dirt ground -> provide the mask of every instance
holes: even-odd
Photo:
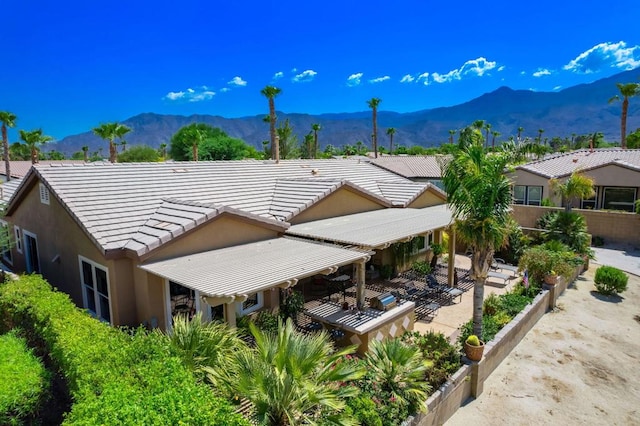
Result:
[[[604,297],[594,292],[593,275],[598,265],[592,267],[559,297],[557,310],[545,315],[485,382],[483,394],[463,407],[447,422],[446,426],[465,425],[640,425],[640,277],[630,274],[628,289],[621,297]]]

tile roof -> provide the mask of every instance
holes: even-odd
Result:
[[[611,164],[615,164],[640,171],[640,149],[629,149],[625,150],[618,148],[607,148],[605,149],[596,149],[592,151],[585,149],[550,156],[546,158],[516,167],[516,170],[523,170],[549,178],[558,178],[568,176],[575,171],[585,171]]]
[[[240,296],[247,295],[283,284],[295,280],[326,272],[331,268],[349,264],[361,260],[368,260],[369,254],[358,251],[289,238],[278,238],[259,242],[246,244],[144,264],[140,268],[185,286],[199,291],[205,295],[213,297]]]
[[[376,159],[370,160],[372,164],[397,174],[406,178],[424,178],[439,179],[441,176],[441,170],[439,162],[441,158],[447,158],[443,156],[381,156]]]
[[[285,221],[341,186],[348,185],[368,196],[379,199],[382,204],[404,206],[431,186],[425,183],[415,183],[364,162],[352,160],[286,160],[276,164],[271,161],[244,160],[239,161],[143,163],[93,163],[77,165],[41,165],[34,167],[25,181],[35,174],[41,179],[102,250],[129,248],[140,253],[201,222],[220,212],[223,206],[227,212],[252,215],[268,221]],[[16,206],[24,183],[18,190],[10,202],[10,210]],[[168,226],[167,232],[162,231],[162,226]]]
[[[25,176],[30,169],[32,165],[31,160],[27,161],[12,160],[10,163],[11,172],[11,176],[17,178],[21,178]],[[83,164],[85,161],[71,160],[41,160],[38,164],[44,165],[48,165],[77,164]],[[0,175],[6,175],[6,169],[4,161],[0,161]]]
[[[415,235],[435,230],[449,225],[452,221],[452,213],[448,206],[444,204],[420,209],[407,208],[399,209],[393,208],[353,214],[293,225],[286,231],[287,235],[318,239],[356,246],[368,249],[380,248]]]

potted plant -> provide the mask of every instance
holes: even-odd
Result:
[[[431,269],[434,271],[437,265],[437,261],[439,256],[444,253],[444,245],[437,243],[433,243],[430,247],[432,253],[432,257],[430,263]]]
[[[544,282],[547,284],[552,286],[557,284],[558,278],[558,276],[554,270],[550,270],[544,277]]]
[[[464,351],[467,358],[472,361],[480,361],[482,357],[484,349],[484,342],[475,335],[471,335],[465,340],[464,347]]]

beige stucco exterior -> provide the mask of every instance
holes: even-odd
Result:
[[[352,189],[347,187],[342,187],[337,190],[308,208],[304,210],[289,221],[292,224],[296,224],[323,219],[381,209],[386,207],[381,202]]]
[[[423,208],[443,204],[446,202],[446,198],[444,194],[440,193],[433,190],[429,189],[425,191],[414,200],[408,204],[407,208]]]

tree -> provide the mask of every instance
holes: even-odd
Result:
[[[458,236],[472,251],[471,278],[475,280],[473,303],[473,333],[482,338],[482,323],[484,288],[489,268],[492,262],[494,252],[506,244],[509,232],[507,225],[510,217],[511,193],[510,183],[503,173],[510,157],[502,152],[487,154],[483,147],[482,136],[479,130],[473,129],[465,134],[466,139],[460,143],[461,149],[455,153],[452,159],[441,166],[443,170],[443,183],[455,221],[454,228]]]
[[[314,142],[314,136],[312,132],[310,132],[304,136],[304,140],[301,149],[301,158],[308,158],[306,159],[312,158],[312,154]]]
[[[25,144],[19,142],[15,142],[10,145],[10,157],[14,160],[19,160],[26,161],[31,159],[31,153],[29,147]]]
[[[449,143],[452,144],[454,143],[454,136],[457,131],[453,129],[452,129],[448,131],[449,133]]]
[[[167,143],[161,143],[159,149],[159,154],[163,162],[164,161],[166,160],[167,148]]]
[[[372,124],[373,128],[372,139],[372,146],[374,153],[375,158],[377,158],[377,152],[378,154],[377,145],[377,109],[380,103],[381,103],[381,99],[377,98],[373,98],[367,101],[368,107],[372,109]]]
[[[28,148],[30,152],[30,156],[32,164],[38,163],[39,159],[39,151],[38,147],[45,144],[45,143],[54,139],[50,136],[43,135],[43,129],[38,129],[30,131],[20,130],[19,134],[21,139],[25,144]]]
[[[517,139],[519,143],[521,140],[521,135],[524,130],[524,128],[522,127],[518,127]]]
[[[276,115],[274,98],[281,93],[281,89],[274,86],[268,85],[261,90],[262,95],[268,98],[269,108],[270,139],[271,147],[272,159],[276,159],[276,161],[279,161],[279,148],[276,143]]]
[[[540,128],[538,131],[537,143],[540,144],[542,141],[542,134],[544,133],[544,129]]]
[[[491,132],[493,137],[492,140],[492,149],[496,148],[495,147],[495,142],[497,137],[501,135],[501,133],[497,131],[493,131]]]
[[[65,155],[61,152],[53,149],[48,152],[47,152],[46,156],[47,160],[52,160],[56,161],[63,160],[65,159]]]
[[[624,84],[620,83],[615,83],[622,97],[621,126],[621,147],[625,149],[627,148],[626,141],[626,127],[628,111],[629,99],[630,97],[639,96],[640,94],[640,84],[634,83],[628,83]],[[609,103],[620,99],[620,95],[616,95],[610,99]]]
[[[236,360],[234,368],[210,370],[213,383],[227,388],[234,394],[246,398],[253,404],[256,419],[260,425],[272,426],[316,424],[323,413],[333,414],[330,424],[343,424],[350,420],[344,412],[345,399],[355,395],[358,391],[352,386],[340,386],[340,384],[362,377],[365,371],[354,363],[340,362],[345,355],[353,353],[354,346],[335,350],[325,332],[308,335],[297,333],[290,318],[285,324],[279,319],[277,334],[263,332],[250,322],[250,330],[255,340],[255,347],[234,352]]]
[[[85,145],[86,146],[82,146],[83,158],[85,162],[88,162],[89,159],[88,154],[89,147]]]
[[[486,134],[485,140],[486,148],[488,148],[489,138],[489,136],[492,126],[489,122],[485,123],[484,127]]]
[[[276,129],[278,138],[279,152],[279,158],[286,159],[299,158],[300,154],[298,145],[297,136],[293,131],[293,128],[290,124],[289,119],[286,119],[282,125]]]
[[[2,124],[1,128],[2,136],[2,144],[3,154],[5,165],[6,180],[9,181],[11,180],[10,162],[10,151],[7,132],[7,127],[15,127],[15,123],[17,119],[16,115],[8,111],[0,111],[0,121]]]
[[[393,138],[396,132],[396,129],[392,127],[391,127],[386,130],[386,133],[389,137],[389,154],[392,155],[393,153]]]
[[[122,140],[120,143],[120,144],[122,147],[122,152],[126,152],[127,142],[126,140]]]
[[[549,181],[550,187],[556,195],[560,195],[565,205],[565,212],[569,213],[571,211],[573,200],[576,198],[587,199],[593,197],[595,194],[594,186],[596,182],[591,178],[582,174],[574,172],[568,179],[562,183],[557,179],[554,178]]]
[[[640,149],[640,128],[639,128],[634,131],[634,132],[630,133],[626,139],[627,144],[627,148],[632,149]]]
[[[109,144],[109,161],[114,164],[117,160],[117,149],[115,139],[122,139],[132,129],[125,125],[115,122],[111,122],[102,124],[92,130],[96,135],[105,140],[108,140]]]
[[[318,141],[318,132],[321,128],[320,124],[315,123],[317,124],[312,124],[313,136],[313,149],[311,158],[315,159],[319,148]]]
[[[157,150],[153,148],[146,145],[137,145],[132,147],[128,150],[121,153],[118,158],[118,161],[123,163],[136,162],[156,162],[160,160],[160,158]]]
[[[181,161],[216,160],[235,160],[247,158],[254,158],[258,156],[255,148],[251,147],[239,139],[230,137],[222,129],[213,127],[204,123],[192,123],[179,129],[172,137],[170,143],[170,155],[174,160]]]

